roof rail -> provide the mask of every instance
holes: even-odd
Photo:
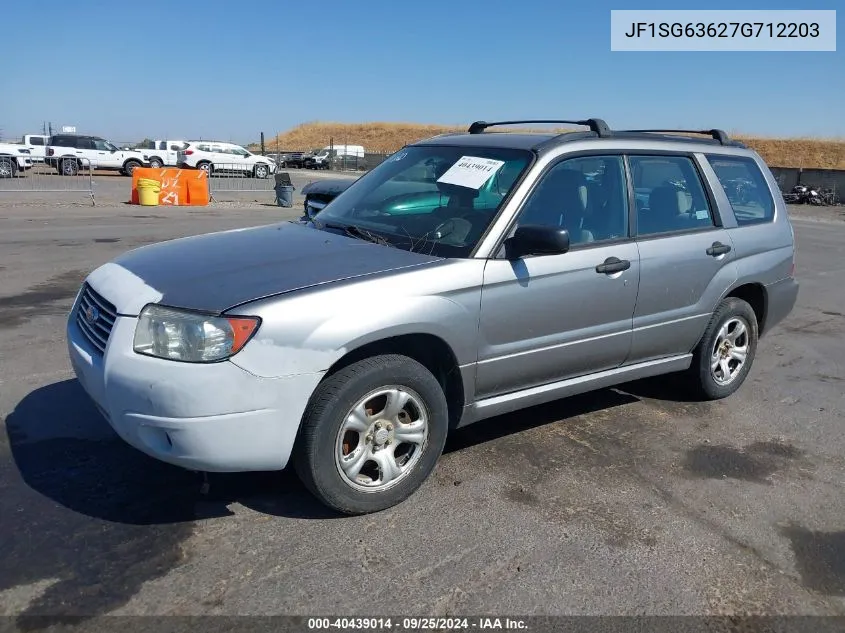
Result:
[[[707,135],[718,141],[722,145],[726,145],[732,141],[728,136],[727,133],[720,129],[700,130],[666,129],[637,129],[635,130],[618,130],[621,132],[646,133],[674,133],[697,134]]]
[[[557,123],[587,126],[600,137],[607,137],[612,135],[612,131],[603,119],[596,118],[592,118],[584,120],[526,120],[504,121],[491,122],[477,121],[471,124],[468,131],[471,134],[478,134],[483,132],[486,128],[494,126],[522,124],[544,124]]]

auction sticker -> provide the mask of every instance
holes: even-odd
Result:
[[[504,161],[470,156],[463,156],[454,164],[439,178],[437,182],[456,185],[477,190],[504,165]]]

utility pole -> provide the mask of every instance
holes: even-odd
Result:
[[[264,134],[262,131],[260,134],[261,152],[262,156],[266,155],[265,146],[265,139]]]

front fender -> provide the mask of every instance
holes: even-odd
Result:
[[[478,316],[483,268],[483,260],[464,260],[449,271],[437,266],[371,280],[305,291],[239,308],[238,313],[261,316],[262,324],[255,336],[231,361],[246,370],[261,377],[278,377],[302,373],[324,372],[350,351],[377,341],[408,334],[425,334],[440,337],[452,350],[460,366],[477,361]]]
[[[452,349],[459,364],[474,362],[476,353],[477,313],[468,306],[442,297],[418,297],[404,300],[399,310],[379,311],[366,306],[354,307],[350,305],[333,316],[322,320],[315,319],[316,327],[288,329],[263,317],[262,329],[239,354],[232,358],[232,362],[249,372],[262,377],[278,377],[325,371],[349,352],[373,342],[409,334],[427,334],[440,338]]]

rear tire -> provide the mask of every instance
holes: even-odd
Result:
[[[162,167],[163,163],[160,159],[156,158],[152,158],[149,162],[150,162],[150,167],[153,168],[157,169]]]
[[[65,176],[74,176],[78,175],[79,171],[79,163],[74,159],[63,159],[60,164],[60,173]]]
[[[714,312],[702,338],[693,354],[693,360],[688,372],[689,384],[697,396],[705,400],[715,400],[725,398],[737,391],[747,377],[755,358],[759,335],[757,317],[751,306],[743,300],[735,297],[728,297],[719,304]]]
[[[213,167],[211,163],[203,161],[197,164],[197,168],[202,170],[206,172],[209,177],[213,174]]]
[[[417,361],[401,355],[383,355],[363,359],[344,368],[324,380],[315,391],[306,409],[293,457],[296,472],[308,490],[324,504],[344,514],[363,514],[384,510],[402,502],[417,490],[432,472],[443,450],[448,428],[448,407],[442,387],[434,376]]]

